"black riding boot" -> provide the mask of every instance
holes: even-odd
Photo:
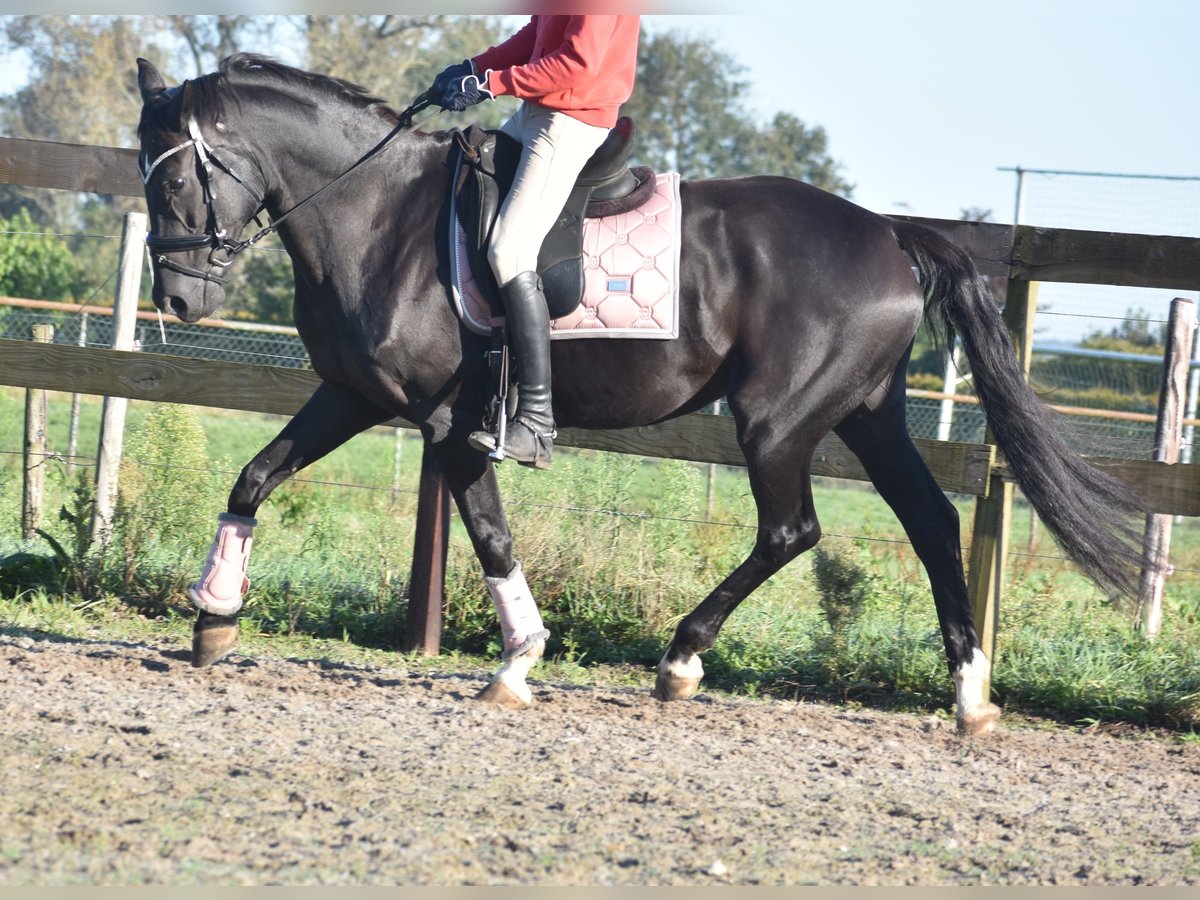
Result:
[[[548,307],[537,274],[527,270],[500,287],[518,385],[518,402],[514,419],[508,424],[504,442],[504,455],[524,465],[541,469],[550,468],[553,439],[556,435],[551,405],[550,343]],[[469,441],[475,448],[490,453],[496,449],[496,436],[484,430],[470,434]]]

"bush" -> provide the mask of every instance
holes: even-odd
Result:
[[[111,550],[120,567],[118,585],[131,601],[161,608],[173,599],[181,601],[198,559],[202,559],[213,536],[216,516],[223,506],[223,494],[210,469],[205,435],[194,409],[179,405],[159,404],[146,416],[141,425],[132,429],[126,439],[119,480],[119,493],[114,522]]]
[[[63,300],[71,297],[78,272],[74,257],[62,239],[52,235],[40,234],[27,209],[22,209],[9,219],[0,219],[0,232],[5,232],[4,239],[0,241],[0,295],[53,300]]]

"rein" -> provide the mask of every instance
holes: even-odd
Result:
[[[148,233],[145,242],[159,265],[185,275],[224,285],[227,280],[224,275],[218,275],[173,261],[166,254],[195,251],[207,247],[211,250],[208,261],[211,266],[223,269],[231,264],[235,256],[277,230],[286,219],[338,184],[363,165],[379,155],[398,134],[412,127],[414,115],[434,104],[430,91],[425,91],[399,115],[398,124],[381,141],[333,180],[294,205],[246,240],[231,238],[221,224],[213,180],[214,164],[254,195],[248,184],[230,167],[219,160],[210,144],[205,140],[194,118],[188,120],[190,139],[166,151],[145,167],[140,164],[142,181],[147,184],[158,165],[171,156],[188,147],[196,148],[209,226],[207,231],[190,235],[164,236]],[[221,260],[212,255],[222,249],[227,256]],[[255,215],[264,208],[261,201]]]

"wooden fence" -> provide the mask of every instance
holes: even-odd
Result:
[[[1067,282],[1191,290],[1200,289],[1200,239],[1110,233],[899,217],[931,226],[968,250],[983,274],[1005,277],[1008,285],[1004,314],[1018,353],[1027,366],[1035,311],[1030,299],[1031,282]],[[313,373],[286,368],[207,361],[18,341],[0,341],[0,384],[290,415],[305,402],[318,381]],[[986,653],[994,655],[995,625],[1003,576],[1014,490],[1008,469],[990,444],[917,440],[918,448],[942,489],[977,497],[968,577],[973,609]],[[141,197],[135,150],[0,138],[0,183]],[[730,419],[697,413],[658,425],[610,431],[561,430],[559,445],[737,466],[745,465]],[[437,653],[448,497],[439,477],[428,463],[424,465],[413,573],[424,573],[425,586],[413,588],[407,647]],[[1093,459],[1136,487],[1159,513],[1200,516],[1200,466],[1137,460]],[[865,480],[863,469],[835,436],[818,445],[813,474]]]

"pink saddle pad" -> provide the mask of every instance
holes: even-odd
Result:
[[[573,312],[550,323],[551,339],[590,338],[614,338],[673,339],[678,336],[680,229],[680,179],[678,173],[657,174],[655,194],[637,210],[601,219],[585,219],[583,234],[584,295],[581,304]],[[455,305],[464,324],[475,333],[488,334],[495,321],[470,269],[464,232],[455,213],[453,220],[452,288]]]

